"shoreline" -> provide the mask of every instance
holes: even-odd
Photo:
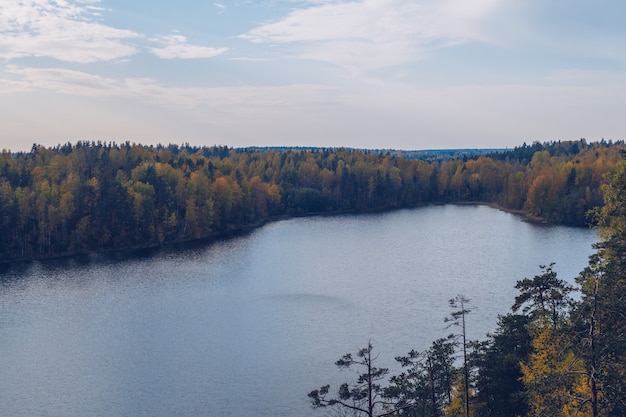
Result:
[[[522,220],[530,223],[547,225],[552,224],[544,218],[539,216],[535,216],[530,214],[522,209],[510,209],[493,202],[469,201],[458,202],[450,203],[448,204],[469,205],[481,205],[486,206],[508,213],[520,216]],[[568,226],[571,227],[577,227],[575,226]]]
[[[198,245],[204,246],[239,236],[244,236],[270,223],[303,217],[351,215],[391,212],[397,210],[410,209],[434,205],[482,205],[508,213],[520,216],[522,221],[536,224],[547,225],[552,224],[544,218],[530,215],[524,210],[509,209],[496,203],[483,201],[460,201],[450,202],[434,202],[411,206],[380,210],[356,211],[352,210],[295,214],[290,215],[286,214],[274,216],[228,231],[217,232],[213,234],[195,239],[189,239],[144,246],[127,247],[62,254],[50,256],[5,260],[0,260],[0,273],[12,266],[34,262],[59,262],[84,259],[89,262],[89,258],[101,256],[113,259],[123,259],[129,256],[139,256],[143,254],[155,253],[163,249],[184,250]]]

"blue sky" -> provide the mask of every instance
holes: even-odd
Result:
[[[195,145],[262,146],[288,145],[412,149],[476,147],[514,147],[524,142],[577,139],[626,139],[626,3],[622,0],[308,0],[149,0],[0,0],[0,149],[28,150],[34,142],[49,145],[80,140],[131,141],[148,144],[188,142]]]

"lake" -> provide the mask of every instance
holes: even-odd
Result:
[[[329,382],[335,389],[339,383],[352,380],[353,374],[336,370],[333,362],[345,353],[354,352],[372,342],[380,366],[396,367],[393,358],[412,349],[425,350],[434,339],[448,335],[444,320],[450,311],[447,300],[461,293],[472,300],[467,325],[470,338],[481,339],[496,326],[497,316],[508,312],[516,294],[515,281],[541,273],[539,266],[553,263],[560,278],[571,282],[586,265],[597,235],[592,230],[526,223],[517,216],[484,206],[427,206],[427,207],[378,214],[299,218],[271,223],[247,235],[215,243],[124,255],[99,255],[56,261],[27,263],[13,266],[0,273],[0,414],[14,417],[53,416],[237,416],[323,416],[309,407],[307,392]]]

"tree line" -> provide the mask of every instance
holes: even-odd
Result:
[[[622,157],[624,142],[588,142],[576,141],[525,144],[512,150],[459,158],[435,158],[433,152],[421,160],[384,152],[338,148],[274,150],[270,149],[235,149],[223,146],[193,147],[188,145],[146,146],[133,143],[80,142],[49,147],[34,144],[30,151],[13,153],[4,149],[0,154],[0,261],[53,257],[88,252],[143,247],[210,237],[256,226],[274,217],[336,212],[356,212],[402,208],[428,203],[469,201],[493,203],[510,210],[518,210],[551,222],[572,225],[586,225],[588,210],[602,205],[602,183]]]
[[[620,162],[603,187],[605,204],[595,212],[602,239],[587,266],[578,276],[575,285],[570,285],[557,277],[552,265],[541,267],[541,274],[517,282],[516,288],[519,292],[512,304],[511,313],[499,317],[496,330],[483,341],[466,341],[465,322],[471,319],[471,302],[461,294],[450,300],[452,311],[446,320],[458,329],[447,337],[436,340],[423,352],[412,351],[396,358],[403,371],[388,378],[389,369],[377,367],[371,342],[355,354],[346,354],[335,363],[340,369],[353,369],[357,374],[355,381],[342,384],[335,391],[328,384],[307,394],[313,407],[333,410],[338,415],[377,417],[385,416],[436,417],[495,417],[516,416],[523,417],[626,416],[626,313],[624,308],[626,293],[626,162]],[[571,296],[575,290],[581,295],[575,300]]]

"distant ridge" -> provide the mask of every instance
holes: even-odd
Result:
[[[267,147],[259,146],[253,146],[249,147],[235,148],[235,152],[288,152],[292,151],[301,152],[321,152],[328,151],[332,152],[341,149],[358,153],[368,153],[382,155],[400,156],[408,159],[427,160],[431,161],[438,160],[446,160],[468,158],[472,158],[483,155],[491,155],[497,153],[504,153],[511,150],[507,148],[476,148],[442,149],[412,150],[382,149],[349,148],[345,147],[314,147],[292,146],[271,146]]]

